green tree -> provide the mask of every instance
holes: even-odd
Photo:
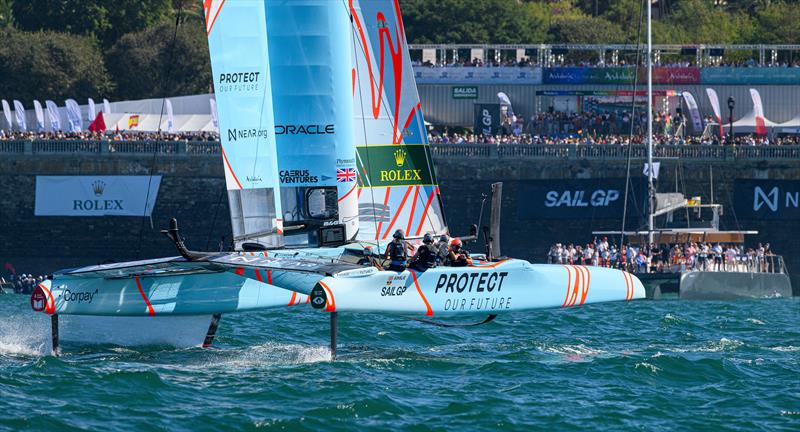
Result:
[[[600,41],[611,43],[617,43],[626,42],[626,37],[622,30],[619,26],[601,18],[584,17],[557,21],[550,29],[552,40],[562,43],[578,43],[591,44]]]
[[[144,29],[171,16],[173,10],[171,0],[15,0],[14,5],[14,14],[19,28],[27,31],[50,30],[97,37],[104,47],[108,47],[124,34]]]
[[[107,62],[109,70],[117,85],[116,97],[122,99],[135,99],[193,94],[209,91],[211,80],[210,64],[205,30],[202,22],[197,19],[189,19],[180,26],[173,47],[174,23],[164,23],[140,32],[125,35],[108,51]]]
[[[9,28],[14,26],[13,7],[13,0],[0,0],[0,29],[4,29]]]
[[[62,101],[66,98],[82,99],[107,95],[112,87],[100,50],[91,38],[52,32],[41,32],[31,33],[14,30],[0,30],[0,75],[0,94],[7,99],[19,99],[25,101],[27,106],[34,99],[51,99]]]
[[[753,34],[752,41],[756,43],[775,44],[800,44],[800,5],[781,2],[772,4],[758,13],[755,19],[758,25]]]

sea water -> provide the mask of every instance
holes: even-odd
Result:
[[[800,300],[795,299],[725,302],[695,302],[672,300],[601,304],[566,310],[545,310],[499,316],[494,322],[473,328],[440,328],[395,317],[372,314],[339,314],[339,360],[329,362],[328,315],[307,308],[223,316],[214,348],[177,350],[165,346],[135,349],[106,346],[65,346],[62,357],[50,356],[48,318],[31,312],[26,296],[6,295],[0,298],[0,429],[17,430],[271,430],[531,430],[535,429],[642,430],[800,430]]]

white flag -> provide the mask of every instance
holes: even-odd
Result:
[[[80,107],[74,99],[68,99],[65,101],[67,113],[67,118],[70,132],[80,132],[82,129],[81,114]]]
[[[89,123],[93,122],[96,116],[96,108],[95,103],[92,98],[88,98],[88,116],[87,118]]]
[[[173,109],[171,101],[169,99],[165,99],[165,104],[167,119],[167,132],[173,132],[174,128],[174,124]]]
[[[8,103],[4,98],[2,101],[2,107],[4,116],[9,130],[13,128],[12,121],[11,111],[10,107]]]
[[[109,114],[111,113],[111,109],[110,104],[108,100],[104,98],[103,101],[104,110],[104,114]]]
[[[21,131],[27,131],[27,127],[25,114],[25,110],[21,102],[17,100],[13,100],[13,102],[15,113],[16,121]]]
[[[35,116],[36,114],[37,130],[42,133],[45,129],[44,112],[41,103],[37,100],[32,101],[34,104]]]
[[[212,120],[213,125],[217,130],[218,133],[219,131],[219,126],[217,109],[216,102],[214,98],[210,98],[209,101],[210,105],[210,109]]]
[[[61,131],[60,119],[60,115],[59,110],[57,106],[54,102],[50,100],[46,100],[45,104],[47,109],[48,116],[50,123],[50,131]]]
[[[706,91],[716,118],[719,125],[719,131],[720,137],[724,136],[719,101],[717,94],[713,88],[707,88]]]
[[[750,88],[749,91],[754,104],[754,112],[756,127],[756,135],[766,135],[767,133],[764,111],[763,106],[759,92],[755,89]]]
[[[652,173],[653,171],[653,175],[652,175],[654,179],[658,179],[659,175],[660,167],[660,162],[653,162],[652,166],[653,168]],[[649,177],[649,164],[645,163],[643,173],[644,175]]]

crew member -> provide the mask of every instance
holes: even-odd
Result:
[[[449,253],[449,240],[448,235],[444,234],[439,237],[439,240],[436,246],[436,259],[437,265],[444,265],[448,257]]]
[[[366,265],[373,266],[373,251],[371,246],[365,246],[362,253],[362,258],[356,263],[359,265]]]
[[[421,272],[423,272],[429,269],[436,267],[436,257],[437,255],[436,250],[433,245],[433,236],[427,232],[423,238],[423,244],[418,247],[414,255],[409,262],[409,268]]]
[[[404,234],[402,230],[398,229],[393,233],[393,241],[387,245],[384,255],[384,260],[390,260],[390,264],[388,270],[400,272],[404,271],[406,267],[406,263],[408,258],[407,253],[407,246],[404,238]]]
[[[469,254],[466,250],[462,249],[462,241],[458,238],[453,238],[450,243],[450,250],[447,261],[447,265],[455,267],[462,267],[472,265],[473,261],[469,256]]]

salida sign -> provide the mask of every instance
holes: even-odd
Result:
[[[625,179],[614,178],[610,179],[529,181],[520,183],[518,199],[519,205],[519,218],[524,219],[618,219],[622,217],[624,209]],[[636,205],[645,202],[639,194],[641,190],[641,179],[636,179],[629,191],[629,198],[639,196],[639,199],[630,199],[628,205],[628,216],[641,214],[642,210]]]
[[[34,215],[40,216],[149,216],[153,211],[162,176],[37,176]]]
[[[735,181],[734,206],[738,219],[785,219],[800,220],[800,181],[743,179]]]

